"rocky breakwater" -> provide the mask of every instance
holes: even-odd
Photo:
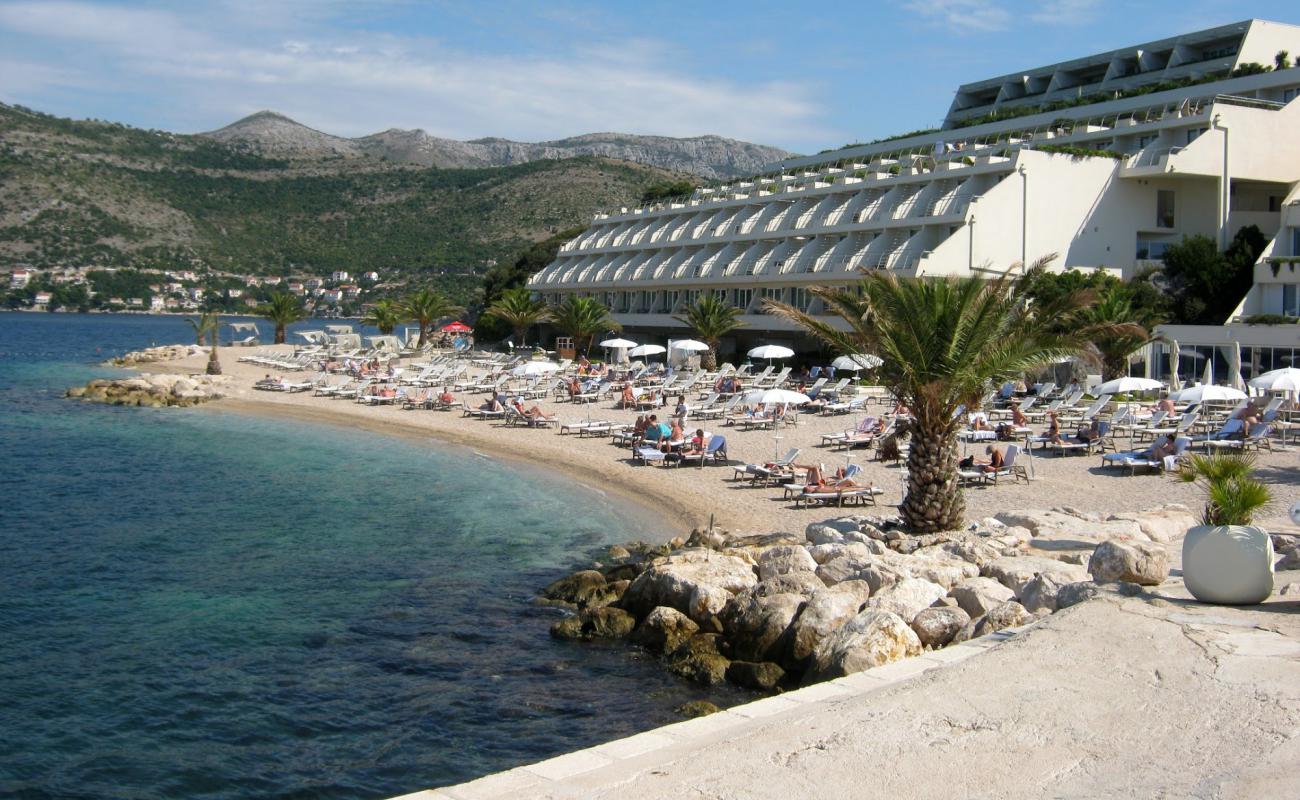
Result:
[[[1112,588],[1133,595],[1166,579],[1170,564],[1164,545],[1141,533],[1144,527],[1164,529],[1195,520],[1185,509],[1160,509],[1126,516],[1133,526],[1107,533],[1082,564],[1071,548],[1065,560],[1031,551],[1033,528],[989,518],[965,531],[913,536],[900,529],[898,519],[856,515],[810,524],[802,534],[733,535],[716,529],[694,531],[689,539],[659,548],[611,548],[609,560],[556,581],[543,591],[541,602],[566,607],[570,613],[551,627],[553,637],[582,640],[623,638],[660,656],[668,670],[705,685],[729,682],[757,691],[777,691],[861,671],[1011,627],[1024,625]],[[1060,519],[1058,511],[1017,512],[1021,521],[1045,530]]]
[[[129,352],[119,357],[111,359],[108,363],[114,366],[125,367],[179,360],[208,352],[196,345],[182,345],[178,344],[148,348],[138,351]]]
[[[87,402],[95,402],[113,405],[155,407],[188,407],[223,397],[223,389],[230,379],[225,376],[187,376],[168,374],[146,374],[128,378],[91,380],[85,387],[75,387],[68,390],[65,396]]]

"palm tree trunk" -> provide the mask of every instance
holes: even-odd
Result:
[[[286,326],[282,323],[277,323],[275,333],[274,344],[284,344],[286,337]]]
[[[526,339],[527,326],[517,327],[514,329],[515,337],[518,347],[524,347],[526,343],[525,339]]]
[[[716,369],[717,365],[717,354],[715,345],[710,344],[709,348],[704,354],[701,361],[701,368],[707,371],[712,371]]]
[[[907,494],[900,508],[904,522],[913,533],[926,533],[959,529],[964,521],[965,505],[957,474],[958,464],[956,440],[947,423],[924,424],[919,420],[912,425],[908,462],[908,481]]]
[[[212,343],[209,359],[206,369],[206,374],[211,375],[218,375],[222,374],[222,369],[218,357],[218,346],[219,342],[218,337],[218,332],[215,328],[211,333]]]
[[[417,348],[423,348],[426,343],[426,333],[428,329],[428,322],[424,320],[419,320],[419,337],[417,343]]]

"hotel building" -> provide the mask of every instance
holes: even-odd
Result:
[[[554,303],[573,292],[598,298],[633,335],[682,335],[685,327],[671,317],[705,293],[715,293],[742,310],[746,325],[732,345],[798,339],[791,324],[761,312],[763,298],[777,298],[816,314],[823,310],[808,286],[852,284],[863,270],[888,270],[907,277],[989,274],[1056,252],[1058,268],[1110,269],[1126,277],[1158,264],[1165,248],[1191,234],[1208,234],[1226,243],[1241,226],[1256,224],[1271,241],[1236,316],[1270,313],[1300,315],[1300,76],[1300,26],[1250,20],[961,85],[939,129],[787,160],[767,174],[696,190],[691,197],[602,213],[527,284],[534,293]],[[1296,340],[1296,325],[1274,334]]]

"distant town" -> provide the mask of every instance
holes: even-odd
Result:
[[[381,275],[373,270],[355,275],[346,271],[334,271],[329,277],[311,276],[293,277],[261,276],[187,270],[156,271],[94,267],[73,267],[44,270],[17,268],[1,273],[4,309],[29,311],[189,313],[201,310],[228,313],[252,313],[278,291],[302,297],[305,310],[313,316],[354,316],[363,312],[366,303],[398,285],[381,283]]]

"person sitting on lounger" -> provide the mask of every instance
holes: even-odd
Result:
[[[589,373],[591,366],[589,361],[585,355],[579,357],[578,366],[578,375],[586,375]]]
[[[1174,455],[1177,451],[1176,434],[1170,433],[1165,436],[1163,440],[1156,444],[1148,451],[1147,455],[1151,461],[1162,461],[1165,457]]]
[[[1012,406],[1012,417],[1010,422],[999,424],[996,430],[997,434],[999,440],[1008,441],[1013,440],[1017,429],[1023,428],[1028,424],[1028,420],[1025,414],[1021,411],[1019,406]]]
[[[1155,411],[1163,411],[1169,414],[1175,413],[1175,406],[1173,401],[1168,395],[1164,395],[1155,405]]]
[[[449,405],[455,402],[454,396],[452,394],[449,387],[445,386],[444,385],[442,393],[438,396],[438,402],[444,405]]]
[[[1073,439],[1078,443],[1087,444],[1101,438],[1100,420],[1094,416],[1091,422],[1085,425],[1081,423]]]
[[[1049,411],[1047,415],[1048,417],[1049,427],[1045,434],[1045,439],[1048,443],[1055,444],[1061,444],[1063,442],[1059,420],[1056,413]]]
[[[651,414],[648,420],[644,435],[644,439],[648,442],[658,443],[671,433],[670,427],[659,422],[657,415]]]
[[[978,411],[971,414],[969,418],[969,426],[972,431],[982,431],[989,430],[989,424],[987,415],[983,412]]]
[[[970,456],[958,462],[961,469],[969,469],[978,467],[981,472],[988,473],[996,472],[1003,467],[1005,460],[1001,448],[989,444],[986,448],[985,452],[988,457],[984,459],[979,459],[974,456]]]
[[[574,398],[581,394],[582,389],[581,384],[577,377],[571,377],[567,383],[567,388],[570,398]]]
[[[669,426],[669,431],[668,436],[660,440],[660,449],[665,453],[671,451],[674,442],[679,448],[685,439],[685,433],[680,421],[674,418]]]
[[[621,392],[619,404],[621,408],[634,408],[636,399],[634,391],[631,382],[625,384]]]
[[[639,441],[643,439],[649,424],[649,415],[638,415],[634,423],[633,430],[634,441]]]
[[[707,443],[707,438],[703,429],[696,429],[694,434],[684,447],[683,452],[684,455],[696,456],[704,454]]]
[[[484,403],[480,406],[480,410],[490,412],[502,412],[504,408],[501,402],[498,394],[494,392],[489,400]]]

